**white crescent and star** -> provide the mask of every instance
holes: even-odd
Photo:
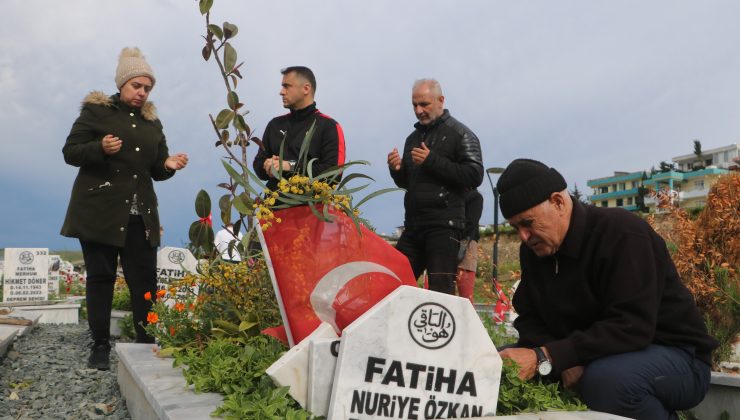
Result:
[[[327,273],[319,280],[311,294],[310,299],[311,305],[317,315],[321,320],[330,324],[339,334],[340,330],[335,323],[336,312],[332,306],[338,292],[351,280],[360,275],[376,272],[385,274],[390,276],[397,280],[400,284],[401,280],[395,273],[386,267],[379,264],[367,261],[356,261],[354,262],[346,263],[336,267]]]

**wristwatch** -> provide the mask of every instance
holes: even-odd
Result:
[[[549,375],[552,371],[552,365],[546,356],[543,350],[539,346],[532,349],[535,351],[537,358],[537,371],[539,375],[543,377]]]
[[[288,161],[289,167],[289,171],[294,173],[296,165],[296,161],[294,160],[290,160],[292,161]]]

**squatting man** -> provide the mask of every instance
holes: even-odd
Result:
[[[518,343],[501,351],[501,356],[512,360],[520,366],[519,376],[526,380],[538,375],[547,380],[560,380],[565,387],[577,389],[590,409],[638,419],[676,419],[676,410],[690,409],[702,401],[709,387],[711,355],[718,343],[709,335],[691,294],[682,283],[663,239],[641,218],[623,209],[596,207],[582,204],[567,193],[565,180],[558,171],[540,162],[528,159],[516,159],[506,168],[497,182],[502,214],[517,231],[522,243],[520,247],[521,281],[513,297],[513,304],[518,316],[513,324],[519,333]]]

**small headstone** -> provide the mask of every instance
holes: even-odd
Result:
[[[197,264],[197,260],[189,250],[184,248],[168,247],[163,247],[157,254],[157,273],[158,289],[163,289],[168,290],[171,281],[184,278],[187,273],[196,273]]]
[[[61,264],[61,257],[58,255],[49,255],[49,263],[48,286],[48,290],[49,294],[59,295],[59,284],[61,276],[60,274]]]
[[[308,381],[307,410],[316,416],[326,416],[329,407],[332,385],[337,359],[340,341],[337,339],[315,339],[310,342],[308,373]]]
[[[409,286],[401,286],[343,330],[334,379],[328,418],[333,419],[368,418],[457,418],[495,415],[501,374],[502,361],[469,300]]]
[[[3,302],[20,302],[43,301],[48,299],[48,286],[49,262],[48,248],[5,248],[5,261],[3,269]]]
[[[307,407],[308,381],[309,347],[312,340],[327,338],[336,339],[338,338],[333,328],[327,323],[321,323],[312,333],[303,340],[294,346],[280,358],[271,365],[266,371],[275,384],[280,387],[285,386],[290,386],[289,394],[303,407]]]

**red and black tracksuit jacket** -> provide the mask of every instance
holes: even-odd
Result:
[[[281,143],[285,142],[283,153],[283,159],[287,161],[296,161],[295,171],[304,173],[305,166],[312,159],[317,158],[312,164],[312,174],[315,176],[331,168],[345,163],[345,143],[343,131],[339,123],[330,117],[320,112],[314,103],[309,106],[272,119],[266,127],[262,141],[263,145],[255,157],[253,164],[254,171],[262,179],[267,181],[267,188],[275,190],[278,180],[268,175],[263,166],[266,159],[280,154]],[[306,134],[315,121],[315,127],[306,160],[299,160],[299,153]],[[291,175],[284,172],[284,177]]]

